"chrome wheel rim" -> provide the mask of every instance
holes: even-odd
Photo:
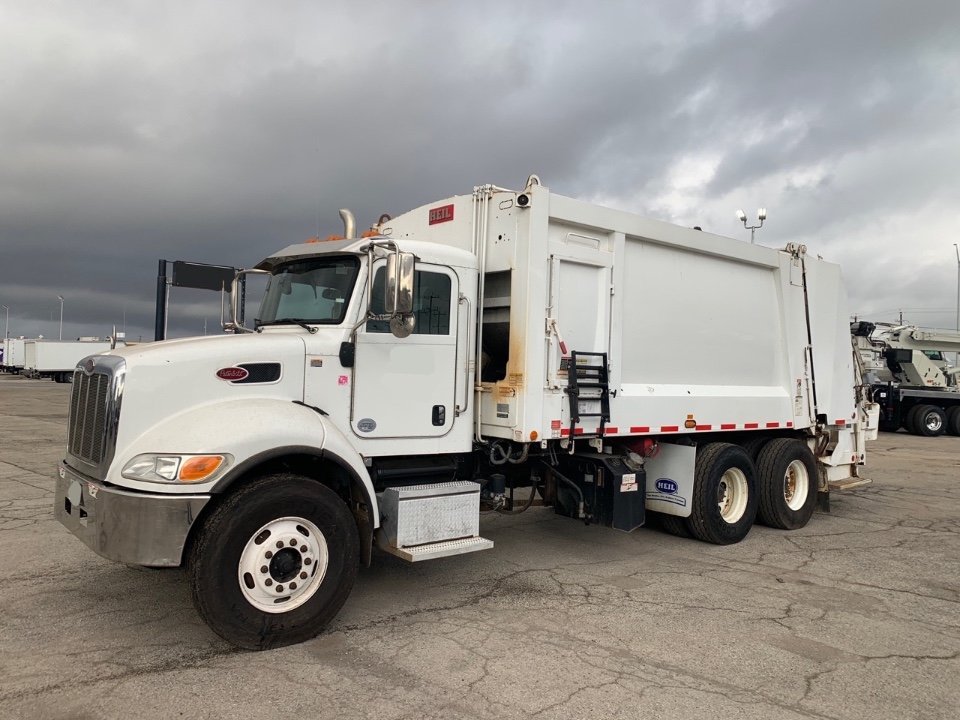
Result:
[[[327,544],[322,533],[314,523],[301,517],[290,516],[273,520],[263,526],[250,537],[242,551],[238,565],[238,581],[245,599],[258,610],[274,614],[288,612],[304,604],[314,596],[325,575],[329,560]]]
[[[943,423],[939,414],[934,412],[927,415],[924,423],[927,429],[933,432],[939,431]]]

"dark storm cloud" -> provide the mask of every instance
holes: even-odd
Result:
[[[768,204],[772,218],[759,237],[773,245],[797,239],[844,263],[856,305],[938,307],[950,305],[950,276],[938,266],[940,230],[955,222],[958,53],[949,33],[960,17],[952,2],[863,2],[840,3],[487,3],[474,7],[437,3],[245,4],[85,4],[0,5],[0,146],[0,302],[11,305],[11,332],[50,334],[50,304],[59,313],[58,293],[66,295],[65,335],[103,334],[125,314],[130,334],[151,335],[157,259],[166,258],[246,266],[291,241],[339,230],[337,207],[352,207],[361,224],[488,182],[517,187],[531,171],[563,194],[595,198],[687,224],[700,222],[727,234],[740,234],[732,214],[737,204]],[[174,291],[170,334],[198,333],[217,322],[219,298]],[[896,278],[932,272],[937,284],[925,288],[896,280],[879,289],[864,281],[880,269]],[[891,242],[905,227],[917,232],[910,255]]]

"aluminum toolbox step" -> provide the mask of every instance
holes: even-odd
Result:
[[[491,540],[480,537],[473,537],[464,539],[443,541],[412,547],[398,548],[381,544],[380,547],[388,552],[409,562],[416,562],[469,553],[493,548],[494,544]]]

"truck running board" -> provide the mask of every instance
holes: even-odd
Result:
[[[482,550],[492,549],[494,545],[493,541],[480,537],[473,537],[457,540],[442,541],[413,547],[396,548],[380,542],[380,547],[391,554],[409,562],[416,562],[470,553]]]

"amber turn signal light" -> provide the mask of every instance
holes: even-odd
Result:
[[[211,456],[196,456],[185,459],[178,475],[179,480],[185,482],[192,482],[201,481],[207,478],[215,472],[222,464],[224,460],[223,456],[219,455]]]

